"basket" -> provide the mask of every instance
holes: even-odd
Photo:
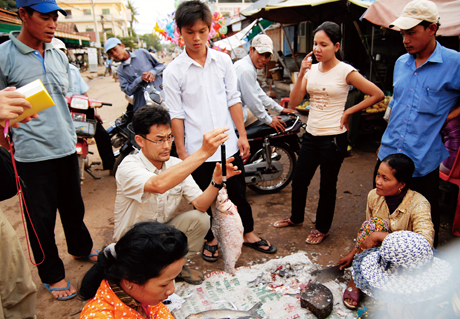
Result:
[[[97,124],[96,120],[89,119],[86,121],[73,121],[74,127],[75,127],[76,135],[82,137],[93,137],[95,134],[96,128],[96,124]]]

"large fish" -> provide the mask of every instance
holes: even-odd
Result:
[[[212,232],[217,239],[223,256],[224,266],[224,271],[234,275],[235,273],[235,264],[239,257],[240,256],[243,243],[243,227],[241,219],[236,206],[229,200],[227,192],[225,188],[222,188],[218,194],[216,204],[216,209],[213,214],[212,227]]]
[[[202,312],[195,314],[190,315],[185,318],[188,319],[243,319],[252,318],[263,319],[257,312],[258,308],[262,307],[262,302],[259,302],[253,306],[250,310],[246,311],[242,311],[226,309],[212,310]]]

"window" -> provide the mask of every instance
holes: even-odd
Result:
[[[83,12],[84,15],[91,15],[91,9],[84,9]]]
[[[86,28],[86,31],[90,32],[88,31],[94,31],[94,29],[92,28]]]
[[[106,28],[105,27],[104,32],[112,32],[112,28]]]
[[[102,14],[105,15],[110,15],[110,9],[102,9]]]
[[[72,11],[70,10],[65,10],[67,14],[68,15],[64,18],[68,19],[71,19],[72,17]]]

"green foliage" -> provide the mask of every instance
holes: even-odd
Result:
[[[127,9],[131,11],[131,16],[130,27],[128,30],[130,35],[132,36],[136,36],[134,32],[133,26],[134,22],[138,22],[137,17],[139,14],[137,7],[134,7],[134,3],[129,0],[127,2]]]
[[[0,8],[16,12],[17,11],[16,2],[15,0],[0,0]]]
[[[126,48],[135,49],[137,49],[138,48],[137,43],[137,39],[133,37],[118,37],[123,44],[124,44]]]
[[[147,50],[148,48],[152,48],[156,50],[156,51],[160,51],[162,50],[162,46],[160,43],[160,38],[156,35],[149,33],[151,34],[145,34],[138,37],[145,42],[147,46]]]

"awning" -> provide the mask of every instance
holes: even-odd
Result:
[[[22,30],[21,29],[21,25],[11,24],[4,23],[0,23],[0,34],[3,33],[8,33],[12,31]]]
[[[327,21],[332,21],[338,23],[353,20],[359,17],[363,14],[365,9],[371,5],[372,1],[349,0],[289,0],[285,1],[265,0],[269,2],[264,6],[253,9],[249,8],[240,13],[250,19],[263,18],[267,20],[284,24],[297,24],[304,21],[310,21],[320,23]],[[276,1],[275,3],[269,1]]]
[[[90,38],[89,36],[85,36],[74,34],[58,31],[55,32],[55,37],[56,37],[60,38],[63,42],[67,44],[71,44],[79,46],[88,47],[90,46]]]
[[[388,28],[391,23],[397,19],[407,3],[406,1],[396,0],[378,0],[368,8],[363,17],[365,19],[374,24]],[[460,35],[460,23],[458,22],[460,14],[460,5],[458,0],[430,0],[435,3],[438,8],[441,25],[437,33],[437,36],[456,36]]]
[[[214,42],[214,46],[217,46],[222,49],[226,49],[229,51],[231,51],[236,48],[243,45],[249,41],[244,40],[247,36],[248,32],[252,29],[257,22],[257,20],[256,20],[242,30],[235,34],[222,40],[221,40]]]

